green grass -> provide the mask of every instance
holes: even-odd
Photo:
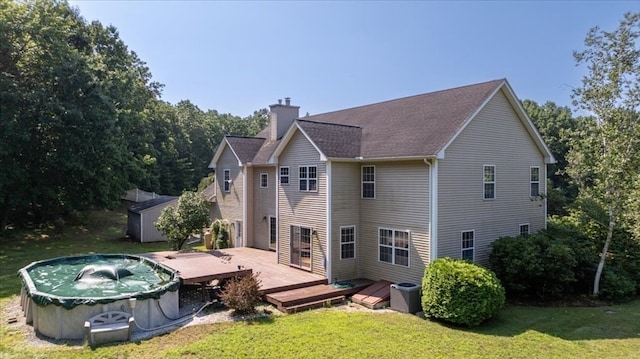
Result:
[[[6,324],[7,318],[0,318],[0,358],[176,358],[180,357],[205,358],[433,358],[447,357],[570,358],[617,358],[638,357],[640,350],[640,300],[625,304],[606,307],[508,307],[496,318],[475,329],[459,328],[405,314],[393,313],[350,312],[332,308],[267,318],[247,322],[223,323],[182,328],[171,333],[140,342],[109,345],[97,348],[60,346],[53,348],[39,348],[28,345],[20,333]],[[20,283],[16,275],[17,270],[33,261],[64,255],[104,252],[137,253],[168,249],[168,243],[139,244],[123,239],[125,212],[120,209],[115,211],[94,212],[85,225],[69,228],[56,239],[48,230],[13,233],[1,239],[0,260],[0,306],[19,293]]]

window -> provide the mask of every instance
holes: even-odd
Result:
[[[362,198],[375,198],[375,166],[362,166],[361,170],[362,178]]]
[[[484,199],[495,199],[495,165],[484,165],[484,174],[483,178],[484,190]]]
[[[474,231],[463,231],[461,236],[462,242],[462,259],[474,261]]]
[[[317,191],[317,166],[303,166],[299,168],[299,191]]]
[[[291,225],[291,230],[290,263],[289,264],[306,269],[311,269],[311,240],[313,232],[311,228]]]
[[[260,188],[268,188],[268,174],[266,173],[261,173],[260,176]]]
[[[280,184],[283,185],[288,185],[289,183],[289,167],[280,167]]]
[[[270,216],[269,219],[269,247],[270,249],[274,250],[276,249],[277,233],[277,224],[276,217]]]
[[[224,176],[223,180],[224,192],[230,192],[231,180],[230,175],[230,171],[229,169],[225,169],[223,172],[223,176]]]
[[[529,224],[521,224],[519,227],[519,235],[523,237],[528,237],[530,233],[530,228]]]
[[[349,226],[347,227],[340,227],[340,238],[341,248],[340,246],[341,259],[348,259],[355,258],[355,226]]]
[[[390,263],[396,265],[409,267],[409,241],[410,235],[408,231],[380,228],[379,231],[379,261]]]
[[[531,167],[530,170],[530,195],[531,197],[535,197],[540,195],[540,168],[538,167]]]

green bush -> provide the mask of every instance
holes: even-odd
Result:
[[[620,301],[630,300],[636,294],[636,283],[627,272],[626,274],[623,269],[617,267],[605,266],[602,277],[599,297],[607,300]]]
[[[254,313],[257,305],[261,300],[261,295],[259,290],[260,284],[260,280],[258,279],[259,273],[239,277],[232,279],[226,282],[220,295],[220,297],[224,305],[229,308],[234,309],[237,314]]]
[[[526,299],[547,300],[558,299],[571,294],[580,293],[585,294],[590,290],[597,263],[597,252],[592,243],[579,233],[568,229],[550,226],[550,230],[537,233],[527,237],[504,237],[493,242],[490,258],[491,268],[503,284],[509,297],[515,299]]]
[[[422,284],[422,306],[426,317],[438,319],[457,324],[469,326],[476,326],[485,320],[494,316],[503,308],[505,301],[505,290],[493,272],[476,264],[460,259],[443,258],[436,260],[428,266],[425,272]]]

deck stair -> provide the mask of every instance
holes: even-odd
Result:
[[[380,280],[365,288],[352,296],[352,302],[362,305],[371,309],[380,309],[389,306],[390,296],[390,288],[391,282],[384,280]]]
[[[343,302],[347,297],[355,293],[374,282],[364,279],[349,280],[347,285],[316,284],[315,285],[272,293],[266,295],[266,301],[275,305],[279,311],[290,313],[308,309],[321,307],[329,304],[333,305]]]

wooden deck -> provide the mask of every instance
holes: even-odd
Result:
[[[267,302],[274,304],[280,311],[289,313],[322,306],[328,303],[335,304],[343,301],[349,296],[371,285],[373,281],[366,279],[356,279],[348,281],[352,286],[348,287],[336,286],[329,284],[321,284],[268,294],[266,297]]]
[[[155,252],[143,255],[177,271],[184,284],[205,284],[211,281],[235,277],[259,272],[258,278],[261,282],[260,287],[261,292],[265,294],[319,284],[326,284],[327,280],[322,276],[277,263],[275,252],[267,251],[244,247],[202,252],[191,252],[181,253],[173,251]]]
[[[362,305],[371,309],[379,309],[389,305],[390,299],[390,288],[391,282],[385,280],[381,280],[376,282],[354,295],[351,300],[355,303]]]
[[[353,286],[347,287],[330,285],[323,276],[277,263],[275,252],[243,247],[203,252],[184,252],[168,251],[148,253],[142,255],[173,269],[178,271],[183,284],[196,284],[201,286],[202,301],[210,300],[206,289],[212,281],[259,273],[260,290],[266,301],[276,305],[279,310],[289,313],[311,308],[320,307],[328,303],[335,304],[343,301],[353,294],[354,302],[376,309],[389,302],[389,282],[383,281],[376,282],[366,279],[355,279],[348,282]]]

